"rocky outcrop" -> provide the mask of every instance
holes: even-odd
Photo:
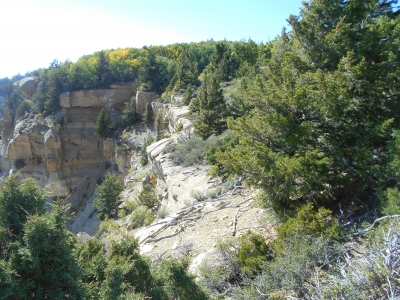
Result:
[[[2,166],[2,171],[12,173],[18,171],[21,178],[32,177],[42,185],[47,187],[50,196],[67,197],[74,210],[82,206],[85,200],[90,197],[98,180],[112,164],[114,159],[115,140],[111,139],[105,139],[94,137],[94,129],[97,117],[101,109],[106,105],[112,105],[115,120],[117,118],[125,104],[130,98],[132,89],[128,86],[114,86],[110,89],[106,90],[76,91],[60,96],[61,111],[55,116],[46,119],[33,117],[19,120],[14,127],[14,116],[11,110],[7,110],[2,120],[3,136],[10,139],[5,139],[4,150],[0,155],[3,161]]]
[[[208,167],[204,166],[189,167],[175,166],[168,157],[168,153],[163,153],[166,147],[173,142],[174,138],[168,138],[159,141],[151,145],[146,148],[151,166],[151,170],[158,177],[157,186],[157,190],[158,198],[163,201],[163,203],[169,211],[175,211],[190,204],[195,202],[198,193],[202,193],[208,189],[213,185],[214,181],[210,180],[210,176],[208,174]]]
[[[136,96],[136,111],[139,115],[143,117],[145,113],[147,106],[154,101],[157,97],[156,93],[151,92],[147,92],[137,91]]]
[[[17,81],[13,84],[20,92],[21,92],[24,97],[31,98],[33,94],[34,94],[37,92],[37,88],[39,80],[38,77],[27,77]]]
[[[186,117],[189,113],[189,106],[175,106],[171,104],[165,104],[154,102],[152,104],[152,109],[155,116],[158,112],[162,111],[164,118],[168,124],[169,131],[172,133],[176,132],[180,123],[182,126],[181,130],[190,130],[192,127],[192,122]]]
[[[4,113],[2,119],[1,118],[0,123],[2,130],[1,135],[3,140],[8,140],[13,137],[14,127],[15,110],[6,108],[5,110],[4,108]]]
[[[157,177],[165,181],[165,179],[163,169],[161,164],[163,163],[166,157],[167,156],[163,155],[162,156],[164,148],[169,145],[173,140],[169,138],[166,138],[152,144],[146,148],[146,151],[148,155],[149,161],[151,165],[152,171]]]
[[[75,91],[67,93],[62,94],[60,97],[60,107],[65,108],[83,107],[100,108],[105,107],[108,103],[117,108],[122,108],[126,105],[124,103],[129,101],[132,91],[132,87],[125,85],[112,85],[110,89],[86,90]]]

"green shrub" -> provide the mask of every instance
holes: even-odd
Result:
[[[195,277],[187,273],[190,261],[187,257],[182,259],[163,260],[155,273],[155,277],[158,282],[157,287],[154,293],[161,294],[161,291],[167,295],[166,299],[182,299],[203,300],[210,299],[206,292],[198,285],[196,284]],[[159,300],[160,297],[153,297]]]
[[[138,196],[138,200],[139,204],[145,206],[150,209],[154,209],[158,204],[158,200],[156,195],[155,190],[151,184],[145,184],[143,187],[143,189],[139,195]]]
[[[256,299],[261,293],[267,295],[273,293],[277,296],[279,295],[278,291],[284,291],[290,295],[297,295],[298,298],[303,298],[301,296],[304,291],[304,284],[314,273],[316,269],[328,266],[333,261],[337,259],[347,249],[339,243],[330,239],[329,237],[323,235],[319,236],[303,235],[294,234],[281,240],[282,249],[279,256],[271,260],[264,265],[261,273],[254,278],[245,288],[235,288],[232,297],[234,299]],[[285,298],[273,298],[276,299],[287,299]]]
[[[202,192],[198,190],[193,190],[191,191],[191,195],[195,200],[200,201],[202,201],[206,199],[206,197],[205,193]]]
[[[272,258],[272,251],[266,243],[264,238],[259,234],[253,233],[249,231],[240,237],[240,245],[238,253],[238,259],[241,265],[241,271],[244,275],[251,276],[255,275],[261,272],[263,266],[266,262]]]
[[[173,144],[170,145],[165,148],[164,153],[170,153],[169,157],[175,165],[180,165],[186,167],[198,164],[206,164],[205,156],[208,151],[217,144],[220,138],[213,136],[206,140],[203,140],[199,137],[196,136],[181,143]]]
[[[21,117],[27,112],[31,112],[36,111],[36,109],[32,101],[30,100],[25,100],[21,102],[21,103],[17,108],[15,112],[16,116],[16,118],[20,118]]]
[[[180,121],[178,124],[176,124],[174,131],[176,133],[178,133],[182,131],[183,129],[183,125]]]
[[[123,219],[124,218],[126,217],[127,211],[126,209],[122,209],[118,210],[118,217]]]
[[[136,101],[135,97],[131,97],[129,102],[125,103],[127,105],[126,106],[121,115],[119,121],[119,126],[123,128],[126,127],[130,126],[134,124],[140,120],[139,116],[136,112]]]
[[[297,217],[288,219],[286,222],[277,228],[278,238],[274,243],[274,248],[278,256],[282,248],[281,241],[296,234],[303,235],[318,235],[322,234],[327,236],[332,239],[338,239],[340,233],[340,229],[336,221],[330,222],[331,218],[331,211],[322,207],[317,210],[314,209],[313,204],[309,203],[299,208],[297,213]]]
[[[131,225],[132,229],[139,228],[143,226],[147,225],[153,222],[154,218],[153,215],[153,211],[147,208],[146,206],[141,205],[136,207],[136,208],[133,212],[130,217]]]
[[[210,148],[207,153],[206,157],[208,162],[211,166],[209,173],[213,176],[221,176],[229,174],[231,170],[227,170],[225,166],[219,162],[217,158],[223,153],[228,150],[233,148],[238,142],[238,137],[231,132],[229,132],[223,135],[222,135],[220,139],[216,145]]]
[[[162,205],[160,209],[157,212],[157,216],[162,219],[166,217],[168,214],[168,210],[166,206],[167,205]]]

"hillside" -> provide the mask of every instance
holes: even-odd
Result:
[[[0,194],[0,298],[146,299],[398,299],[400,295],[399,261],[400,247],[399,157],[400,145],[399,65],[400,17],[394,1],[313,1],[304,4],[298,16],[289,16],[290,31],[283,30],[279,37],[266,43],[217,41],[101,51],[81,58],[75,63],[54,61],[49,68],[31,72],[26,78],[2,79],[2,109],[0,151],[0,170],[3,176]]]

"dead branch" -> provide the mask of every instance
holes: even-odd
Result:
[[[236,233],[237,217],[239,212],[240,208],[239,208],[236,213],[234,217],[232,228],[232,236],[235,236],[236,234]]]
[[[386,219],[394,218],[398,218],[400,217],[399,213],[398,215],[391,215],[382,217],[377,219],[367,228],[361,231],[345,236],[346,237],[351,237],[360,235],[364,234],[373,228],[379,222]]]
[[[238,207],[244,203],[254,198],[252,197],[250,197],[246,199],[235,206],[236,207]]]
[[[183,232],[185,227],[181,227],[179,230],[171,234],[167,235],[157,238],[150,239],[146,241],[146,243],[153,242],[157,242],[161,240],[175,236],[182,232]]]

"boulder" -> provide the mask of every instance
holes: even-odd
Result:
[[[24,96],[28,98],[31,98],[33,94],[34,94],[37,92],[37,88],[39,80],[38,77],[27,77],[15,82],[14,85],[22,94]]]

